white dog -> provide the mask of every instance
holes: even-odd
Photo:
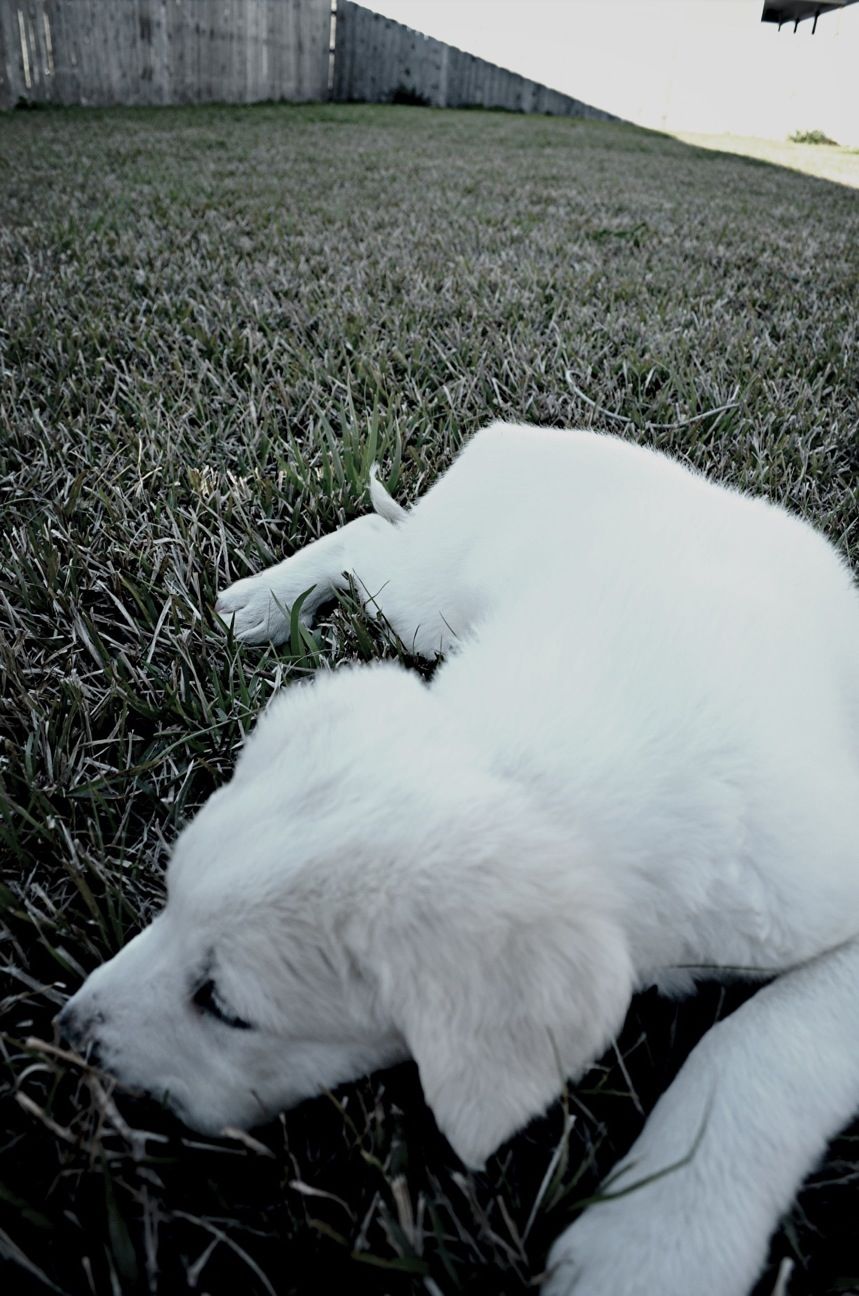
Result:
[[[761,1270],[772,1229],[831,1138],[859,1106],[859,612],[857,591],[836,551],[808,525],[771,504],[710,483],[666,457],[606,435],[494,424],[473,438],[451,469],[408,513],[372,482],[376,510],[221,595],[217,609],[247,643],[287,637],[290,606],[309,589],[305,618],[351,575],[404,642],[425,656],[447,656],[429,685],[394,663],[325,672],[276,698],[255,730],[229,783],[212,797],[175,843],[165,911],[73,997],[60,1018],[67,1037],[97,1052],[120,1080],[163,1096],[188,1124],[206,1131],[253,1124],[326,1088],[411,1056],[438,1124],[466,1165],[478,1166],[597,1058],[619,1029],[634,990],[655,982],[671,993],[691,989],[697,972],[779,976],[699,1043],[610,1184],[614,1199],[590,1207],[553,1246],[545,1290],[556,1296],[744,1296]]]

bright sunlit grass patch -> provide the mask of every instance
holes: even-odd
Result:
[[[859,188],[859,149],[838,145],[835,141],[820,137],[823,133],[818,131],[796,132],[785,141],[730,135],[712,135],[683,132],[672,132],[673,137],[697,147],[756,159],[853,188]]]

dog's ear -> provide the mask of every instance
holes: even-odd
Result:
[[[633,967],[621,930],[594,894],[570,895],[569,878],[555,905],[522,893],[509,895],[499,912],[497,890],[478,911],[469,900],[440,914],[436,904],[400,943],[394,939],[385,959],[391,974],[385,996],[390,1013],[418,1065],[424,1094],[441,1130],[466,1166],[478,1169],[498,1146],[545,1109],[560,1092],[566,1079],[580,1075],[601,1053],[620,1028],[633,991]]]

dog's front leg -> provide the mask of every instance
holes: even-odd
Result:
[[[556,1242],[550,1254],[544,1296],[747,1296],[765,1263],[770,1235],[829,1141],[859,1107],[859,941],[855,941],[782,976],[705,1036],[654,1110],[643,1133],[605,1189],[608,1200],[593,1204]]]
[[[237,639],[250,643],[269,641],[279,643],[289,639],[291,607],[305,591],[311,590],[301,607],[300,619],[309,626],[316,610],[337,590],[347,588],[349,574],[361,575],[366,565],[375,569],[386,547],[394,542],[397,526],[379,516],[367,515],[353,521],[337,531],[311,543],[292,556],[256,575],[238,580],[219,595],[215,611],[221,619],[232,626]]]

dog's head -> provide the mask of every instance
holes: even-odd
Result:
[[[151,925],[89,978],[60,1015],[61,1030],[79,1049],[94,1048],[102,1064],[124,1084],[161,1096],[190,1126],[213,1133],[230,1126],[246,1127],[323,1090],[411,1056],[440,1127],[465,1163],[479,1166],[496,1147],[548,1104],[563,1084],[597,1057],[620,1024],[633,986],[629,954],[603,883],[577,843],[558,842],[516,786],[495,774],[420,679],[391,664],[336,672],[288,691],[271,706],[243,751],[231,782],[213,796],[179,837],[168,872],[167,906]]]

